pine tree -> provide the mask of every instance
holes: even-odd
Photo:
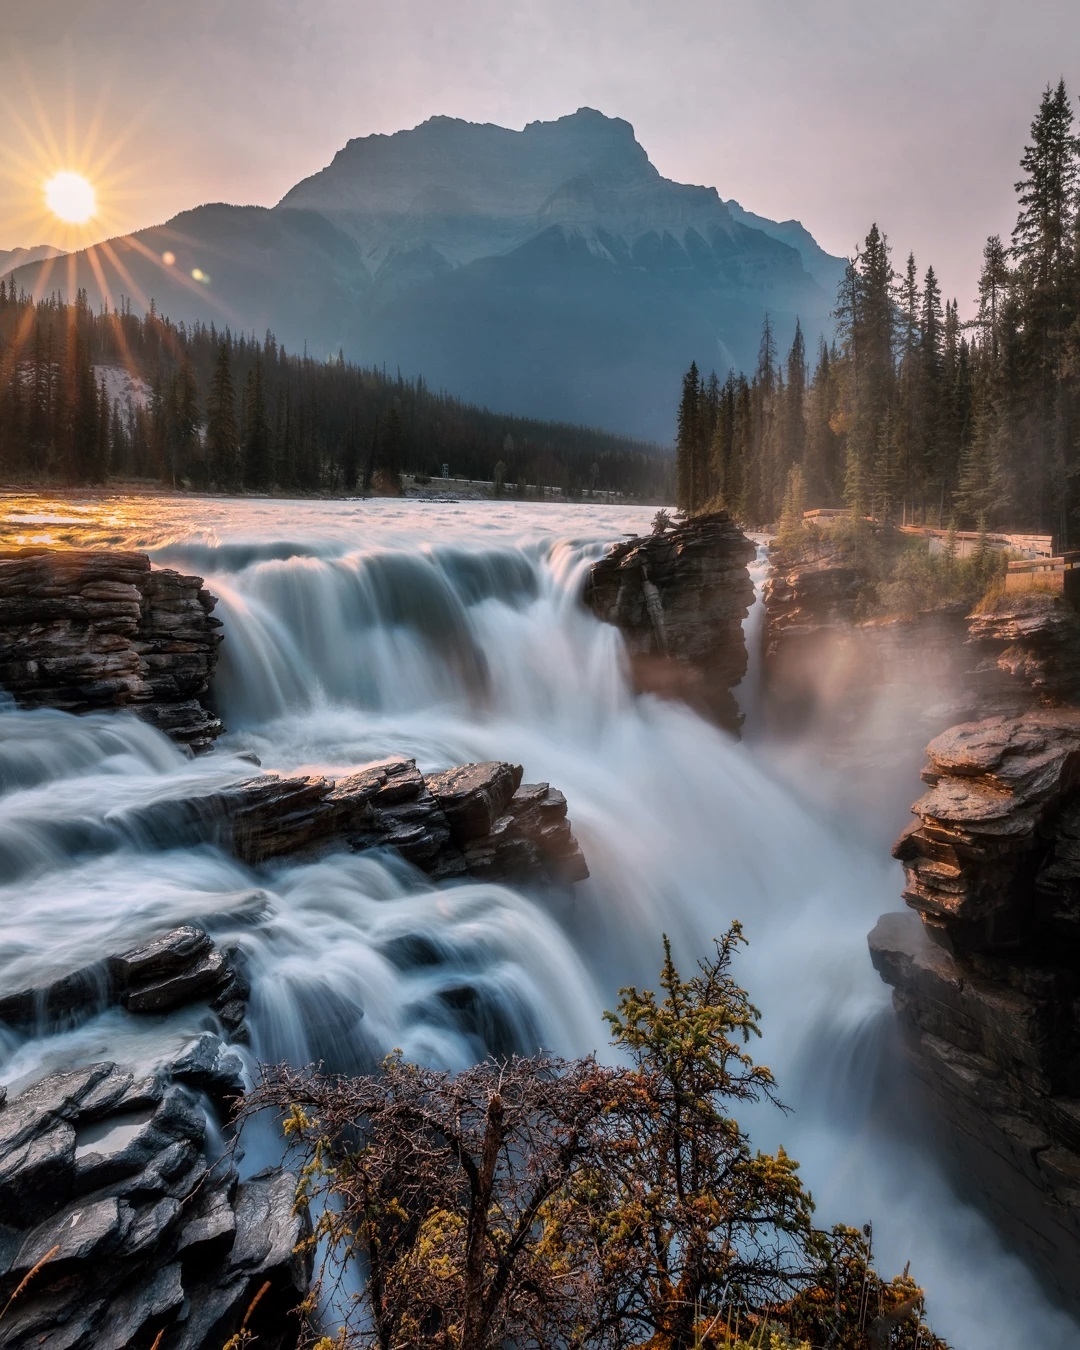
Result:
[[[696,472],[701,430],[701,382],[697,365],[693,362],[683,378],[682,392],[677,419],[676,464],[676,505],[680,510],[689,513],[696,509]]]
[[[271,459],[271,434],[266,412],[262,362],[261,358],[257,357],[249,373],[245,387],[243,418],[244,435],[243,458],[243,475],[245,486],[255,490],[264,490],[270,485]]]
[[[192,476],[201,481],[205,478],[202,465],[197,462],[198,446],[199,414],[198,391],[194,371],[186,352],[182,359],[174,381],[173,398],[174,421],[170,470],[172,483],[174,487],[182,475]]]
[[[210,387],[206,412],[207,431],[206,436],[207,457],[212,477],[218,488],[233,488],[238,486],[238,464],[239,436],[236,417],[236,400],[232,379],[229,343],[226,338],[220,342],[217,361]]]

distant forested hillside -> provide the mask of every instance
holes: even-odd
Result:
[[[837,339],[809,357],[800,331],[786,355],[778,354],[774,326],[766,319],[755,372],[704,379],[695,364],[684,378],[679,416],[678,501],[689,510],[721,497],[742,521],[777,521],[786,490],[809,506],[849,506],[859,515],[947,527],[1008,526],[1054,533],[1062,547],[1080,541],[1080,139],[1075,135],[1072,102],[1063,82],[1046,89],[1021,162],[1017,220],[1010,244],[993,235],[984,246],[977,316],[962,323],[956,301],[944,301],[933,266],[921,273],[912,255],[898,274],[888,240],[875,224],[846,270],[836,304]]]
[[[164,485],[202,489],[355,492],[373,487],[392,491],[400,472],[438,476],[445,462],[453,475],[562,488],[570,496],[595,487],[658,500],[671,499],[673,459],[663,448],[591,429],[493,413],[428,389],[422,378],[410,380],[336,359],[324,361],[287,353],[269,332],[262,341],[200,324],[173,324],[152,310],[143,318],[128,308],[93,311],[82,292],[71,305],[56,297],[37,301],[0,280],[0,482],[102,483],[111,477],[152,479]]]

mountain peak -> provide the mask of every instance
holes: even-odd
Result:
[[[445,116],[433,116],[413,129],[388,135],[375,134],[350,140],[328,167],[294,187],[279,205],[373,217],[409,215],[432,200],[453,198],[461,213],[514,218],[537,212],[563,184],[584,175],[608,182],[648,182],[660,179],[628,122],[587,107],[554,120],[529,122],[522,131]]]

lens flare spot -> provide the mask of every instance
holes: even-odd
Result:
[[[44,184],[44,196],[47,207],[58,219],[71,224],[82,224],[93,218],[97,210],[96,194],[92,185],[83,175],[67,170],[57,173]]]
[[[167,249],[162,255],[162,262],[167,267],[171,267],[175,264],[176,260],[175,254]]]
[[[209,284],[211,278],[207,273],[197,266],[192,270],[191,275],[194,280],[203,284]]]

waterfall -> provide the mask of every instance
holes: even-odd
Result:
[[[891,1117],[888,993],[871,968],[864,938],[880,911],[898,907],[902,877],[888,857],[833,829],[816,808],[814,782],[784,783],[755,755],[681,706],[631,694],[622,639],[578,602],[588,563],[623,532],[645,529],[649,512],[488,504],[193,502],[162,498],[46,527],[48,538],[149,548],[158,563],[198,570],[219,599],[226,637],[214,698],[230,732],[213,754],[193,761],[133,718],[0,712],[0,989],[17,990],[189,920],[244,950],[251,983],[252,1058],[365,1069],[395,1046],[415,1058],[456,1068],[491,1050],[548,1048],[568,1055],[606,1049],[602,1015],[622,984],[655,982],[665,932],[685,969],[738,917],[751,941],[736,971],[764,1015],[760,1058],[772,1066],[791,1115],[760,1107],[746,1120],[761,1147],[782,1142],[800,1160],[824,1221],[874,1222],[880,1265],[891,1274],[908,1260],[928,1289],[931,1320],[959,1349],[1008,1350],[1027,1342],[1052,1350],[1076,1344],[1076,1325],[1046,1304],[1022,1264],[1004,1252],[986,1221],[956,1199],[925,1149],[906,1141]],[[251,871],[214,849],[145,838],[126,824],[132,806],[250,777],[252,751],[268,769],[341,773],[394,753],[415,756],[425,772],[476,759],[511,759],[563,791],[592,874],[571,896],[474,882],[439,889],[394,856],[338,854]],[[148,1061],[201,1027],[197,1010],[142,1020],[113,1009],[77,1027],[0,1043],[0,1082],[17,1083],[46,1067],[106,1057]],[[761,666],[753,660],[740,694],[752,734]],[[760,597],[745,631],[760,647]]]

